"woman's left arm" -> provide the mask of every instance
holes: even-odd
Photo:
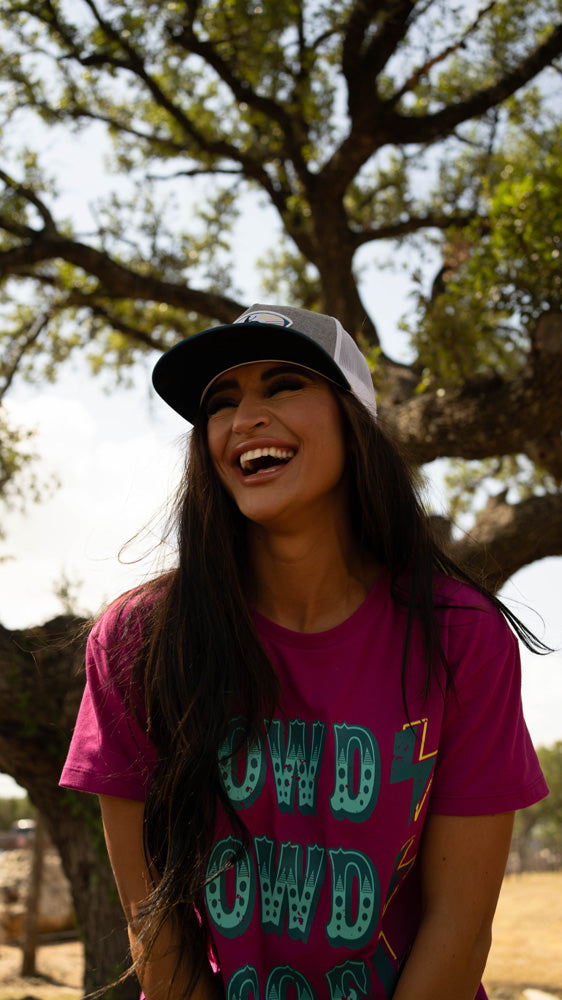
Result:
[[[492,922],[505,870],[511,840],[514,812],[495,815],[462,817],[441,815],[429,815],[425,824],[420,857],[423,900],[423,914],[418,932],[396,988],[393,1000],[474,1000],[482,977],[491,943]]]

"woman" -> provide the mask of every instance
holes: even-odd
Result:
[[[366,360],[337,320],[290,307],[255,305],[232,324],[201,333],[178,344],[160,359],[153,374],[156,391],[193,425],[187,471],[178,504],[178,569],[110,606],[90,635],[87,657],[88,680],[62,784],[99,794],[108,850],[127,919],[135,968],[148,1000],[188,996],[232,1000],[342,1000],[347,997],[405,1000],[472,1000],[486,996],[480,982],[489,947],[491,925],[509,848],[514,812],[548,793],[521,714],[518,650],[505,616],[528,644],[540,646],[497,600],[468,581],[435,545],[404,464],[377,426],[373,386]]]

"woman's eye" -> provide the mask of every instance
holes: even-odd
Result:
[[[267,395],[273,395],[278,392],[289,391],[296,391],[304,388],[305,381],[297,376],[289,376],[282,376],[269,384],[267,391]]]
[[[225,396],[213,396],[206,406],[206,414],[208,418],[222,410],[237,405],[233,398]]]

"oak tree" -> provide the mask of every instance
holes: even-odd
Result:
[[[3,146],[0,158],[0,399],[18,379],[51,379],[76,353],[87,357],[93,373],[125,375],[146,352],[156,353],[211,323],[232,321],[249,303],[232,276],[238,246],[253,240],[247,207],[258,202],[273,236],[261,263],[264,301],[287,301],[337,315],[367,353],[379,392],[381,420],[418,466],[440,458],[452,461],[451,515],[472,501],[470,534],[460,538],[443,516],[439,527],[455,558],[496,588],[521,566],[545,556],[562,554],[562,247],[562,130],[560,112],[561,0],[457,0],[288,0],[3,0],[0,87]],[[92,878],[100,878],[104,893],[110,882],[98,854],[99,825],[90,808],[68,798],[64,818],[55,785],[79,690],[80,641],[45,646],[45,640],[69,627],[66,620],[23,634],[0,634],[0,766],[23,784],[45,816],[71,878],[98,985],[107,979],[105,931],[119,920],[100,904]],[[48,143],[67,133],[110,148],[105,194],[92,209],[91,224],[65,214],[61,187],[49,173]],[[410,343],[410,361],[398,360],[382,341],[368,283],[384,281],[372,261],[389,254],[406,261],[415,303],[403,323]],[[30,445],[0,412],[0,486],[7,500],[18,500]],[[56,649],[62,677],[55,684],[52,651]],[[483,483],[490,499],[476,504]]]

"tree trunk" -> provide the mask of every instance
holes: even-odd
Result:
[[[27,894],[22,955],[21,976],[28,977],[36,975],[36,959],[41,889],[46,838],[45,825],[41,813],[37,813],[32,849],[32,861]]]
[[[83,623],[65,616],[38,628],[10,633],[0,626],[0,770],[9,774],[28,791],[31,800],[43,817],[49,834],[60,854],[63,867],[70,882],[76,915],[85,946],[84,992],[90,992],[111,985],[128,966],[128,943],[125,923],[105,849],[98,804],[95,797],[60,789],[58,782],[77,712],[84,683],[83,664],[84,644]],[[138,1000],[139,986],[133,977],[107,991],[110,1000]]]

